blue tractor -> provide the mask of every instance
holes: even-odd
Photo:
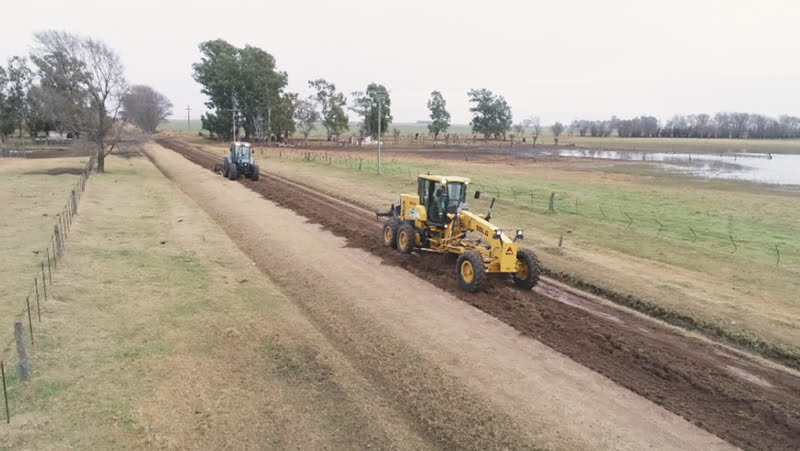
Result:
[[[250,144],[245,142],[233,142],[230,147],[230,154],[226,156],[223,162],[221,170],[223,176],[235,181],[240,174],[251,180],[256,181],[259,179],[259,168],[254,161]]]

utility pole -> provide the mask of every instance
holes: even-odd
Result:
[[[187,126],[188,130],[191,130],[191,126],[190,117],[191,106],[187,105],[187,107],[185,108],[187,111]]]
[[[377,171],[378,175],[381,175],[381,98],[379,95],[378,100],[378,145],[377,150],[378,148]]]

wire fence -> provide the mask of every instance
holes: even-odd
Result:
[[[644,212],[638,207],[635,212],[630,203],[626,206],[584,198],[577,194],[543,187],[513,187],[474,177],[471,183],[485,194],[496,198],[499,206],[506,205],[534,213],[561,215],[569,225],[558,239],[558,247],[564,246],[565,234],[573,235],[577,228],[584,227],[590,232],[590,228],[598,224],[618,226],[619,230],[628,235],[636,233],[643,234],[652,239],[670,238],[670,244],[699,247],[730,254],[735,257],[747,252],[758,254],[764,260],[771,260],[777,268],[797,265],[800,260],[800,247],[794,240],[772,239],[766,231],[755,237],[752,232],[738,232],[735,226],[723,218],[705,219],[705,225],[694,224],[689,220],[654,208]],[[260,151],[268,157],[325,165],[366,173],[377,173],[377,162],[374,157],[366,158],[364,153],[350,153],[346,151],[309,150],[294,148],[266,148]],[[390,158],[383,161],[381,168],[382,174],[408,177],[409,186],[416,186],[417,175],[428,171],[429,165],[403,162]],[[466,151],[463,157],[468,162],[469,155]],[[712,227],[708,225],[709,221],[718,223]]]
[[[85,190],[88,179],[95,162],[95,158],[93,154],[82,171],[80,178],[69,194],[65,204],[58,216],[50,240],[45,247],[45,251],[37,254],[44,257],[39,263],[25,296],[24,304],[18,314],[13,319],[13,334],[4,347],[1,357],[6,357],[10,354],[13,343],[17,351],[15,357],[10,360],[0,359],[0,376],[2,380],[6,422],[10,424],[10,417],[7,376],[13,376],[7,363],[16,363],[16,378],[21,381],[29,380],[31,376],[30,367],[30,357],[28,351],[28,341],[32,349],[36,344],[34,324],[41,323],[42,310],[41,305],[47,302],[52,293],[53,280],[52,275],[56,270],[65,250],[65,245],[70,233],[71,226],[78,211],[78,206]]]

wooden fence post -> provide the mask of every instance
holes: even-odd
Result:
[[[16,343],[16,347],[18,355],[18,373],[20,380],[26,381],[29,377],[29,361],[26,347],[24,341],[22,323],[18,321],[14,323],[14,334]]]

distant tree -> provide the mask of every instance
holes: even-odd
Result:
[[[347,100],[343,93],[337,92],[334,84],[330,83],[323,79],[308,81],[309,87],[316,90],[315,98],[317,104],[321,110],[321,119],[327,133],[327,140],[330,141],[333,136],[337,136],[349,129],[349,119],[345,111],[346,104]]]
[[[732,138],[740,139],[747,137],[747,130],[749,119],[749,113],[730,113],[730,119],[732,131]]]
[[[400,129],[396,128],[393,128],[392,133],[394,139],[394,143],[397,144],[398,141],[401,133]]]
[[[381,135],[386,131],[392,120],[391,109],[391,100],[387,89],[382,85],[374,83],[370,83],[365,92],[354,92],[352,110],[362,117],[361,132],[362,136],[370,136],[379,140],[378,129],[380,128]],[[377,113],[380,108],[380,115]]]
[[[518,136],[523,136],[524,134],[525,128],[523,124],[519,123],[517,125],[516,123],[513,127],[515,131]]]
[[[246,139],[255,134],[282,136],[289,122],[293,124],[293,111],[281,110],[293,106],[285,97],[284,91],[288,78],[286,73],[277,70],[274,57],[262,49],[248,45],[240,49],[221,39],[200,43],[201,61],[193,64],[193,78],[203,87],[201,92],[210,98],[205,104],[211,111],[202,116],[203,127],[215,135],[228,139],[233,139],[233,121],[244,129]],[[274,118],[281,117],[283,122],[279,125],[275,125]]]
[[[48,101],[53,119],[77,133],[81,133],[97,146],[97,172],[104,172],[104,157],[113,150],[120,140],[121,124],[119,116],[122,96],[127,90],[123,67],[117,54],[102,42],[60,31],[46,31],[35,34],[36,47],[32,59],[38,70],[38,74],[45,99]]]
[[[450,125],[450,114],[446,109],[446,102],[439,91],[432,91],[430,98],[427,103],[427,106],[430,111],[430,116],[431,121],[428,125],[429,132],[433,134],[435,139],[438,139],[438,135],[446,132]]]
[[[310,98],[298,100],[295,104],[294,117],[296,125],[302,134],[306,145],[308,141],[308,137],[310,133],[315,127],[316,122],[319,120],[319,114],[316,110],[316,106],[314,102],[314,97],[308,97]]]
[[[486,140],[492,135],[496,137],[501,135],[505,136],[506,132],[510,129],[512,122],[512,117],[511,110],[503,96],[495,96],[490,90],[484,89],[477,90],[473,89],[468,92],[469,102],[475,105],[469,108],[473,116],[470,124],[473,132],[482,134]]]
[[[137,126],[146,133],[154,133],[159,124],[166,119],[167,116],[171,114],[172,104],[165,96],[147,85],[134,85],[122,98],[123,114],[126,120]]]
[[[540,118],[537,116],[533,116],[529,118],[531,128],[533,128],[532,133],[532,145],[535,146],[541,132],[541,127]]]
[[[554,138],[554,143],[556,146],[558,145],[559,137],[564,130],[564,126],[561,122],[556,122],[551,126],[551,130],[553,134]]]
[[[271,130],[280,141],[282,141],[290,137],[296,130],[294,119],[294,114],[298,98],[297,93],[283,93],[275,106],[272,116]]]
[[[60,130],[60,124],[53,121],[49,105],[46,101],[46,95],[40,86],[34,85],[28,91],[26,98],[27,109],[26,126],[31,137],[36,137],[39,132],[48,132],[52,130]]]
[[[25,58],[16,56],[9,59],[6,70],[0,69],[0,134],[4,137],[18,131],[22,136],[28,113],[27,95],[32,83],[33,74]]]

